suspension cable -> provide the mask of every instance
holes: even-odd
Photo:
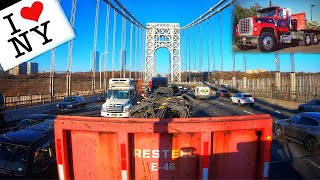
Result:
[[[129,63],[130,67],[130,72],[129,76],[131,79],[132,67],[132,40],[133,36],[132,38],[133,34],[132,33],[133,29],[133,25],[134,24],[130,23],[130,65]]]
[[[207,52],[208,50],[207,54],[208,58],[207,56],[208,60],[208,69],[207,74],[208,72],[207,77],[207,81],[209,81],[209,77],[210,65],[210,56],[209,41],[209,33],[210,35],[209,26],[209,21],[208,19],[206,23],[207,27]]]
[[[114,15],[113,30],[113,41],[112,56],[112,78],[114,78],[114,74],[115,58],[115,46],[116,44],[115,39],[116,41],[115,37],[116,39],[116,19],[117,13],[115,9],[114,10]]]
[[[105,69],[105,89],[106,87],[106,83],[108,76],[108,69],[107,71],[108,65],[108,54],[109,49],[108,45],[109,41],[109,32],[110,16],[110,5],[107,5],[107,10],[106,25],[105,42],[105,50],[104,54],[105,53],[104,57],[105,61],[104,63]]]
[[[190,39],[191,33],[191,29],[188,29],[188,47],[189,45],[188,49],[189,59],[188,58],[189,63],[189,67],[188,72],[189,72],[188,75],[189,73],[188,78],[190,83],[191,81],[190,82],[191,79],[191,71],[190,73],[191,69],[191,53],[190,48],[191,50],[191,44],[190,40],[192,39]]]
[[[221,65],[221,71],[223,71],[223,53],[222,38],[222,21],[221,14],[219,11],[219,15],[220,27],[220,59],[221,63],[220,61]]]
[[[138,46],[138,26],[135,26],[135,62],[133,63],[135,63],[134,67],[135,71],[135,76],[134,76],[136,80],[137,76],[137,64],[138,60],[137,62],[138,56],[138,48],[137,50]]]
[[[215,44],[214,40],[215,42],[214,31],[212,31],[212,50],[213,64],[213,74],[215,70]],[[212,18],[212,27],[214,28],[215,27],[214,22],[214,18]]]
[[[71,75],[72,69],[72,58],[73,44],[73,40],[70,40],[68,43],[68,66],[67,70]],[[70,23],[72,27],[73,28],[74,28],[75,20],[76,8],[77,0],[73,0],[72,3],[72,7],[71,14]]]
[[[111,0],[104,0],[107,4],[111,6],[111,8],[112,8],[118,13],[126,19],[137,26],[141,28],[146,29],[146,27],[144,26],[138,21],[134,18],[129,17],[126,15],[121,11],[114,5],[109,1]],[[127,10],[123,7],[124,8],[120,8],[122,9],[126,12]]]
[[[234,3],[235,0],[231,0],[227,3],[221,7],[219,8],[217,9],[219,10],[214,11],[218,6],[222,5],[223,2],[225,2],[225,0],[221,0],[221,1],[217,3],[217,4],[212,7],[205,13],[198,18],[187,25],[179,29],[183,30],[189,28],[190,28],[197,25],[210,18],[214,15],[221,11],[229,6]]]
[[[200,24],[199,27],[200,42],[200,66],[201,80],[203,83],[203,49],[202,45],[203,41],[202,30],[202,25],[204,24]]]
[[[96,66],[97,68],[96,62],[97,64],[96,56],[95,52],[96,53],[97,40],[98,28],[99,12],[99,8],[100,0],[97,0],[96,9],[95,19],[94,34],[93,50],[93,75],[95,78]]]

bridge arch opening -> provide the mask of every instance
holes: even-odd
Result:
[[[165,47],[160,47],[162,48],[157,48],[155,51],[155,68],[156,76],[167,77],[169,81],[170,80],[171,66],[170,68],[171,62],[171,54],[169,49]]]

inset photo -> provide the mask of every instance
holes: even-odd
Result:
[[[259,0],[237,0],[234,7],[233,22],[233,48],[235,51],[258,52],[266,53],[269,52],[290,52],[313,53],[320,53],[320,46],[319,42],[320,34],[320,0],[283,0],[279,1]]]

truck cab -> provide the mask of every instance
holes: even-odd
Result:
[[[108,89],[105,103],[102,106],[101,112],[101,116],[108,117],[129,117],[131,108],[136,102],[137,100],[135,83],[133,79],[129,78],[113,78],[109,80],[109,89]]]

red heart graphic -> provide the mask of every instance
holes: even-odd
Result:
[[[41,2],[37,1],[33,3],[31,7],[23,7],[20,12],[21,16],[25,19],[33,20],[34,21],[38,22],[38,20],[42,12],[43,8],[43,4]]]

